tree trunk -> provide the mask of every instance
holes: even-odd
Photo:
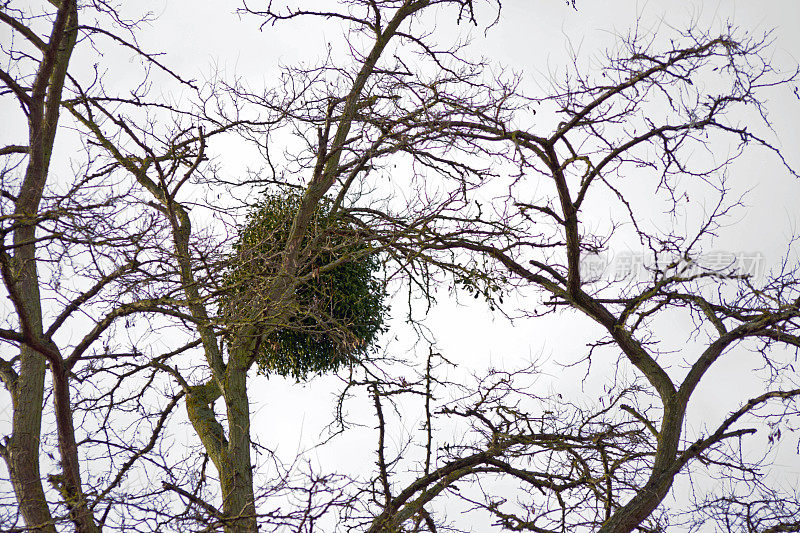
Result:
[[[228,370],[223,393],[214,380],[203,385],[192,387],[187,396],[187,411],[189,418],[219,474],[223,505],[224,533],[248,533],[257,531],[257,525],[250,457],[249,406],[246,385],[247,362],[245,358],[232,356],[228,364]],[[225,436],[223,427],[216,418],[211,405],[222,395],[226,406],[228,417],[228,437]]]
[[[11,481],[22,518],[30,529],[37,532],[56,533],[41,481],[39,462],[39,449],[45,370],[45,361],[41,355],[24,345],[21,351],[20,371],[14,388],[11,392],[13,410],[12,433],[6,444],[3,455],[9,471]]]
[[[19,96],[28,108],[29,141],[27,169],[16,200],[14,215],[18,225],[13,234],[14,258],[4,257],[4,278],[16,311],[24,343],[21,347],[20,371],[11,391],[14,409],[11,436],[3,454],[6,460],[20,511],[28,527],[36,531],[56,532],[42,486],[39,464],[39,452],[46,359],[50,360],[54,373],[56,414],[63,476],[52,477],[54,486],[62,492],[76,530],[81,533],[95,533],[99,531],[82,493],[66,371],[61,364],[60,354],[43,335],[43,322],[36,256],[36,241],[37,217],[46,183],[58,125],[63,90],[71,55],[77,39],[78,23],[77,3],[73,0],[63,0],[58,6],[48,43],[41,48],[42,57],[27,98]]]
[[[660,504],[668,494],[679,468],[676,468],[678,445],[679,445],[686,408],[686,403],[673,397],[668,399],[664,402],[665,407],[664,416],[658,439],[658,446],[652,472],[647,482],[630,501],[620,508],[603,524],[598,533],[628,533],[635,530]]]
[[[228,361],[225,397],[228,418],[229,436],[227,455],[228,470],[220,475],[222,489],[225,496],[223,503],[223,511],[226,518],[231,521],[225,524],[225,533],[257,532],[257,525],[250,452],[250,433],[249,402],[247,390],[247,375],[248,361],[245,355],[234,351]]]

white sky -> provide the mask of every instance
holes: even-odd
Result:
[[[719,27],[729,21],[755,34],[774,29],[774,61],[790,70],[800,57],[800,41],[797,30],[800,19],[800,2],[703,1],[681,2],[580,1],[577,12],[565,7],[561,1],[518,1],[504,2],[503,19],[486,37],[476,30],[473,43],[477,52],[524,72],[533,89],[550,71],[559,70],[574,49],[580,56],[601,59],[601,49],[613,45],[616,34],[626,34],[640,17],[640,28],[668,32],[671,26],[681,29],[693,20],[701,27]],[[428,323],[438,339],[439,349],[450,359],[478,372],[491,364],[514,369],[532,360],[541,361],[546,371],[541,383],[577,399],[581,394],[584,365],[568,372],[553,363],[579,360],[585,352],[585,343],[598,332],[587,321],[571,315],[557,315],[534,321],[509,322],[480,305],[458,306],[449,301],[433,310]],[[764,253],[768,267],[776,265],[785,251],[786,237],[799,226],[795,199],[800,198],[800,186],[772,159],[761,151],[744,158],[734,167],[736,183],[753,190],[746,198],[751,207],[733,229],[720,235],[717,249]],[[311,61],[318,58],[324,43],[337,40],[337,26],[317,27],[267,28],[261,33],[247,33],[254,23],[244,20],[230,41],[204,40],[202,49],[193,51],[192,57],[217,57],[221,65],[253,80],[268,82],[276,61],[288,63],[304,58]],[[254,411],[254,424],[263,424],[265,439],[280,426],[281,448],[292,452],[297,446],[289,436],[303,434],[305,443],[314,440],[319,425],[326,421],[327,412],[319,411],[320,391],[326,391],[326,380],[316,380],[309,385],[287,385],[286,390],[273,379]],[[746,397],[723,394],[733,386],[737,391],[758,390],[750,372],[753,359],[738,350],[726,365],[711,373],[694,398],[691,424],[698,430],[702,419],[717,420]],[[776,140],[793,164],[800,167],[796,146],[800,146],[800,101],[784,92],[769,102]],[[796,480],[800,472],[794,451],[787,446],[777,460],[786,475]],[[331,459],[345,464],[372,463],[373,458],[351,453],[341,456],[314,453],[322,464]],[[597,390],[605,382],[597,377],[608,370],[615,357],[595,364],[594,377],[585,384],[586,391]],[[192,30],[194,35],[211,35],[219,31],[215,21],[205,19]],[[364,445],[357,432],[344,439],[341,448],[352,450]],[[683,342],[686,323],[675,323],[676,342]],[[418,420],[412,415],[405,428],[413,432]],[[188,54],[196,42],[182,42]],[[299,406],[288,411],[286,405]],[[197,64],[187,57],[187,64]]]
[[[600,58],[599,50],[613,44],[615,34],[625,34],[638,19],[643,28],[681,28],[693,20],[701,27],[717,27],[728,21],[757,34],[774,28],[774,62],[789,69],[800,60],[800,0],[751,1],[679,1],[579,0],[576,12],[559,0],[514,0],[504,2],[501,22],[484,37],[481,30],[474,32],[475,51],[523,72],[532,89],[549,72],[561,68],[573,48],[583,57]],[[246,78],[253,87],[275,84],[278,64],[305,60],[313,63],[323,54],[325,43],[338,41],[340,32],[336,25],[290,24],[258,30],[259,20],[231,13],[238,3],[169,1],[152,8],[162,16],[141,40],[145,48],[167,51],[166,62],[187,76],[201,78],[214,68]],[[543,360],[550,387],[578,395],[585,367],[566,373],[551,363],[579,359],[585,351],[589,323],[571,316],[553,316],[537,321],[518,321],[512,325],[499,315],[491,316],[483,305],[462,306],[446,303],[434,310],[428,323],[438,338],[439,349],[453,361],[478,371],[491,364],[514,368],[532,360]],[[755,187],[746,199],[752,207],[732,231],[720,237],[719,248],[733,251],[762,251],[769,266],[776,265],[784,251],[787,234],[798,231],[797,201],[800,197],[800,186],[771,158],[760,152],[734,166],[737,182]],[[253,424],[264,445],[289,453],[315,439],[321,424],[326,423],[331,410],[326,402],[337,385],[321,379],[303,386],[258,376],[253,379]],[[769,102],[777,143],[796,167],[800,167],[800,100],[785,92]],[[737,361],[710,377],[725,388],[707,387],[699,391],[695,414],[720,416],[731,408],[720,393],[733,382],[743,387],[751,386],[741,378],[751,366],[746,357],[737,354]],[[338,456],[342,464],[374,463],[373,456]],[[780,456],[788,470],[800,476],[795,455]],[[249,161],[231,144],[230,164]],[[126,76],[123,62],[113,76]],[[358,442],[342,441],[345,446],[358,446]],[[414,430],[413,415],[408,430]],[[401,339],[397,347],[409,344]],[[364,449],[369,454],[371,441]]]

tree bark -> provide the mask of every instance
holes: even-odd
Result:
[[[225,524],[225,533],[240,533],[257,531],[257,526],[250,451],[250,433],[249,400],[247,390],[247,371],[249,364],[247,355],[233,351],[228,362],[225,400],[229,431],[229,440],[226,452],[227,472],[221,476],[223,493],[229,495],[224,501],[223,508],[224,515],[231,521]]]
[[[3,455],[6,462],[20,512],[27,526],[34,531],[49,533],[56,533],[52,517],[45,496],[41,480],[39,462],[39,441],[40,437],[45,370],[45,360],[40,354],[24,345],[21,350],[21,358],[19,374],[11,394],[13,411],[12,432],[6,443]]]
[[[29,158],[25,176],[15,203],[14,217],[18,225],[14,232],[14,255],[4,261],[4,277],[17,313],[24,342],[21,348],[19,374],[11,390],[13,406],[12,433],[3,452],[23,519],[30,529],[37,531],[55,532],[55,528],[42,486],[39,463],[39,446],[46,365],[48,358],[54,371],[55,403],[63,475],[51,478],[64,497],[77,531],[91,533],[99,532],[82,493],[66,371],[61,364],[60,354],[44,337],[39,282],[36,258],[36,243],[37,215],[46,183],[58,125],[63,90],[70,58],[76,42],[78,22],[77,3],[73,0],[65,0],[58,5],[49,40],[41,49],[43,55],[28,96],[17,95],[28,110],[29,140]]]

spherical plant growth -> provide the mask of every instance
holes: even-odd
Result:
[[[300,196],[294,194],[268,195],[250,214],[234,245],[226,278],[227,289],[221,302],[221,315],[234,343],[241,341],[252,350],[260,371],[303,379],[310,373],[322,373],[334,370],[365,355],[372,347],[383,327],[385,290],[378,276],[380,265],[377,257],[366,242],[356,237],[352,226],[331,211],[331,202],[323,202],[316,212],[303,240],[289,317],[276,324],[277,311],[270,295],[278,276],[283,253],[293,220],[300,204]]]

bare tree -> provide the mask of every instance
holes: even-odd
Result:
[[[365,243],[354,248],[356,256],[377,253],[374,236],[354,214],[357,201],[372,201],[366,191],[366,176],[394,154],[405,153],[425,167],[455,177],[455,188],[462,189],[466,179],[479,178],[488,171],[462,163],[454,152],[458,139],[436,121],[421,121],[436,100],[437,85],[456,85],[479,79],[481,65],[470,63],[458,57],[458,47],[440,50],[419,21],[424,12],[448,8],[457,20],[475,20],[471,1],[364,2],[353,7],[359,14],[297,10],[246,10],[272,23],[306,16],[340,19],[354,24],[349,36],[353,62],[341,67],[331,60],[314,69],[288,68],[284,86],[265,94],[254,94],[239,86],[217,85],[206,98],[217,115],[196,111],[190,116],[175,113],[175,124],[165,129],[111,108],[101,99],[82,99],[68,108],[105,151],[108,166],[126,171],[151,198],[150,205],[169,227],[170,244],[157,259],[165,270],[153,283],[175,297],[171,314],[188,325],[188,336],[198,338],[205,360],[200,366],[196,360],[183,367],[153,363],[174,378],[185,398],[188,416],[218,474],[223,508],[210,514],[227,531],[256,531],[258,519],[251,453],[250,402],[246,380],[260,343],[276,328],[291,326],[298,315],[312,313],[319,319],[319,309],[300,309],[295,298],[297,287],[339,263],[354,259],[335,254],[332,265],[319,265],[320,248],[332,241],[323,233],[310,238],[315,214],[325,201],[328,216],[346,221],[335,228],[351,233],[345,243]],[[202,203],[190,191],[193,183],[220,184],[207,155],[207,143],[220,133],[233,130],[258,141],[270,161],[277,149],[271,143],[284,129],[293,129],[305,143],[282,170],[260,178],[261,184],[271,184],[277,191],[300,190],[298,205],[287,221],[289,229],[280,249],[260,260],[276,262],[268,280],[260,282],[258,304],[265,310],[250,324],[240,322],[233,331],[218,305],[233,288],[220,283],[224,267],[217,243],[194,230],[190,209]],[[418,79],[404,55],[421,54],[433,72],[430,79]],[[416,224],[452,207],[448,198],[414,216]],[[401,241],[414,240],[418,230],[397,231],[384,238]],[[477,84],[473,99],[476,103],[490,96]],[[222,417],[213,411],[218,399],[225,405]],[[205,509],[214,508],[194,493],[198,505]],[[185,498],[190,493],[175,486]],[[178,272],[168,271],[173,263]]]
[[[792,367],[800,342],[797,329],[800,306],[795,263],[788,262],[762,281],[741,270],[733,260],[712,265],[703,260],[713,238],[743,203],[733,195],[726,173],[740,153],[758,147],[784,164],[786,173],[797,176],[768,138],[770,125],[760,91],[794,82],[798,72],[781,73],[770,64],[769,38],[738,37],[734,30],[715,37],[691,28],[659,49],[659,38],[630,35],[598,74],[577,67],[547,96],[529,99],[531,103],[559,116],[553,130],[519,129],[516,122],[479,115],[467,120],[440,120],[440,128],[460,129],[462,136],[490,143],[507,143],[506,160],[516,168],[507,184],[510,194],[491,208],[462,210],[448,234],[432,229],[422,237],[434,259],[436,250],[470,250],[496,261],[495,279],[506,275],[512,283],[535,287],[545,296],[538,306],[579,311],[607,333],[593,343],[584,361],[589,366],[611,357],[624,381],[613,384],[597,408],[527,398],[508,383],[499,388],[492,382],[465,403],[445,407],[445,414],[469,420],[482,439],[462,445],[432,473],[388,494],[381,525],[390,530],[459,480],[480,481],[480,476],[493,475],[515,480],[526,494],[518,502],[484,489],[483,498],[463,497],[495,517],[499,526],[514,531],[658,531],[687,517],[662,505],[680,473],[704,470],[727,481],[730,493],[697,504],[686,516],[717,518],[726,530],[797,531],[792,495],[767,486],[760,468],[737,451],[755,431],[756,416],[767,418],[774,427],[797,418],[800,390]],[[710,369],[724,365],[734,347],[750,348],[763,357],[763,393],[738,399],[741,405],[722,420],[705,420],[712,429],[689,433],[685,424],[690,401]],[[638,243],[648,254],[645,279],[603,277],[587,268],[586,258]],[[678,231],[685,204],[704,186],[702,193],[716,195],[715,206],[687,234]],[[718,161],[691,156],[700,149],[711,151],[725,135],[737,143],[732,156]],[[674,333],[675,314],[683,314],[691,323],[684,348],[663,348]],[[656,196],[643,199],[633,191],[630,176],[651,181]],[[655,200],[664,201],[663,211],[672,215],[662,227],[651,215]],[[494,299],[491,286],[472,284],[471,289]],[[487,229],[476,237],[469,233],[482,225]],[[504,159],[498,149],[486,153]],[[748,111],[755,122],[742,122]]]
[[[113,334],[134,315],[158,311],[168,312],[169,295],[152,296],[147,289],[150,249],[160,248],[160,221],[131,210],[137,202],[128,185],[116,178],[112,169],[94,160],[89,142],[84,147],[85,162],[73,157],[71,170],[64,162],[63,152],[76,140],[68,135],[75,122],[64,124],[63,111],[91,97],[114,102],[93,72],[85,83],[77,73],[84,73],[84,54],[103,40],[119,45],[181,82],[154,57],[139,50],[134,31],[143,20],[129,20],[104,3],[82,6],[67,0],[35,6],[5,2],[0,9],[0,19],[13,38],[2,50],[10,70],[2,70],[4,115],[9,123],[27,124],[27,140],[2,147],[2,248],[0,263],[6,297],[12,305],[3,311],[1,376],[12,402],[12,432],[0,446],[15,497],[9,513],[3,515],[3,528],[52,531],[67,520],[76,531],[93,532],[115,521],[117,506],[126,500],[122,482],[145,456],[158,468],[166,466],[156,447],[160,433],[182,394],[164,400],[163,395],[152,397],[153,369],[136,348]],[[54,415],[54,426],[42,428],[43,412]],[[135,90],[125,97],[131,102],[143,96]],[[48,487],[42,484],[42,464],[47,472]],[[109,425],[109,420],[126,419],[126,424]],[[82,23],[84,16],[98,26]]]
[[[3,361],[3,380],[12,397],[14,408],[12,435],[2,449],[22,513],[29,525],[54,531],[53,521],[45,499],[40,477],[38,453],[44,388],[45,366],[48,362],[53,372],[54,399],[59,431],[59,448],[63,472],[63,492],[76,526],[85,531],[96,530],[82,490],[70,408],[68,367],[53,340],[44,334],[36,256],[36,228],[43,216],[40,211],[56,134],[69,61],[77,38],[77,5],[66,1],[56,6],[49,38],[45,41],[4,7],[2,18],[38,55],[30,73],[1,73],[7,89],[16,98],[28,122],[28,143],[4,147],[3,154],[26,154],[27,163],[25,175],[16,192],[7,191],[3,183],[4,197],[12,202],[13,211],[8,217],[3,233],[13,239],[13,244],[4,247],[2,259],[3,280],[16,312],[16,328],[4,332],[4,338],[15,342],[20,346],[19,371],[15,371],[10,361]]]
[[[598,73],[578,66],[546,96],[525,95],[516,76],[497,75],[457,40],[443,47],[447,31],[431,29],[433,16],[471,25],[499,6],[462,0],[356,0],[323,9],[246,4],[241,13],[268,26],[309,18],[344,25],[345,58],[334,52],[314,66],[288,66],[275,88],[253,89],[245,82],[218,79],[202,87],[183,79],[136,42],[137,26],[104,4],[61,3],[43,15],[4,5],[0,16],[22,42],[9,50],[16,70],[0,74],[27,121],[29,142],[3,147],[3,279],[11,303],[0,337],[20,354],[2,358],[0,372],[14,403],[12,436],[1,447],[23,525],[13,510],[6,512],[9,528],[54,531],[63,521],[79,532],[112,529],[229,531],[349,529],[374,532],[468,530],[446,515],[454,501],[504,529],[519,531],[659,531],[674,523],[696,526],[709,517],[730,530],[797,531],[795,494],[780,492],[736,451],[754,430],[747,424],[760,414],[774,425],[797,416],[798,386],[791,370],[800,300],[792,262],[763,283],[727,265],[711,267],[701,261],[709,241],[743,202],[731,194],[725,174],[738,153],[758,146],[783,161],[759,126],[769,126],[761,91],[797,80],[772,69],[767,40],[686,31],[670,43],[632,34]],[[551,395],[534,387],[537,368],[493,372],[466,382],[445,379],[441,357],[431,352],[412,380],[408,366],[367,353],[339,374],[344,384],[333,432],[358,430],[344,414],[346,401],[366,401],[375,413],[375,469],[364,477],[280,458],[259,447],[251,425],[252,375],[278,371],[257,357],[261,344],[280,328],[312,327],[338,334],[343,326],[328,308],[297,297],[298,289],[340,263],[379,256],[386,276],[430,304],[434,287],[443,283],[487,300],[494,309],[508,290],[536,290],[536,307],[591,321],[606,333],[589,347],[584,363],[613,360],[619,371],[598,403]],[[763,390],[705,432],[693,433],[684,423],[697,388],[735,345],[760,352],[766,371]],[[137,55],[147,66],[192,93],[185,105],[167,105],[149,96],[147,82],[123,96],[112,95],[100,81],[84,83],[66,69],[74,51],[107,39]],[[286,238],[256,260],[270,263],[256,279],[231,279],[232,242],[265,194],[299,198],[286,219]],[[653,256],[647,280],[602,278],[588,271],[586,260],[634,241]],[[68,111],[86,157],[65,182],[47,177],[62,110]],[[659,229],[648,214],[657,200],[675,214],[696,199],[693,179],[717,205],[690,233]],[[254,144],[266,156],[260,173],[230,177],[214,150],[216,139],[231,135]],[[683,473],[702,470],[727,480],[724,493],[700,497],[687,509],[670,509],[663,501]],[[689,343],[678,352],[689,369],[671,364],[678,356],[657,342],[670,338],[674,312],[693,320]],[[242,285],[257,285],[257,308],[231,320],[225,302]],[[739,142],[734,157],[706,165],[691,153],[726,138]],[[406,401],[420,405],[421,432],[405,433],[398,407]],[[45,393],[51,394],[56,447],[41,426]],[[532,108],[551,117],[552,130],[525,129]],[[653,181],[656,199],[638,197],[627,176]],[[169,427],[184,415],[195,433],[183,441]],[[324,228],[315,222],[321,211],[338,222]],[[176,457],[165,446],[178,442],[187,452]],[[41,464],[54,471],[42,484]],[[594,208],[611,200],[614,210]]]

